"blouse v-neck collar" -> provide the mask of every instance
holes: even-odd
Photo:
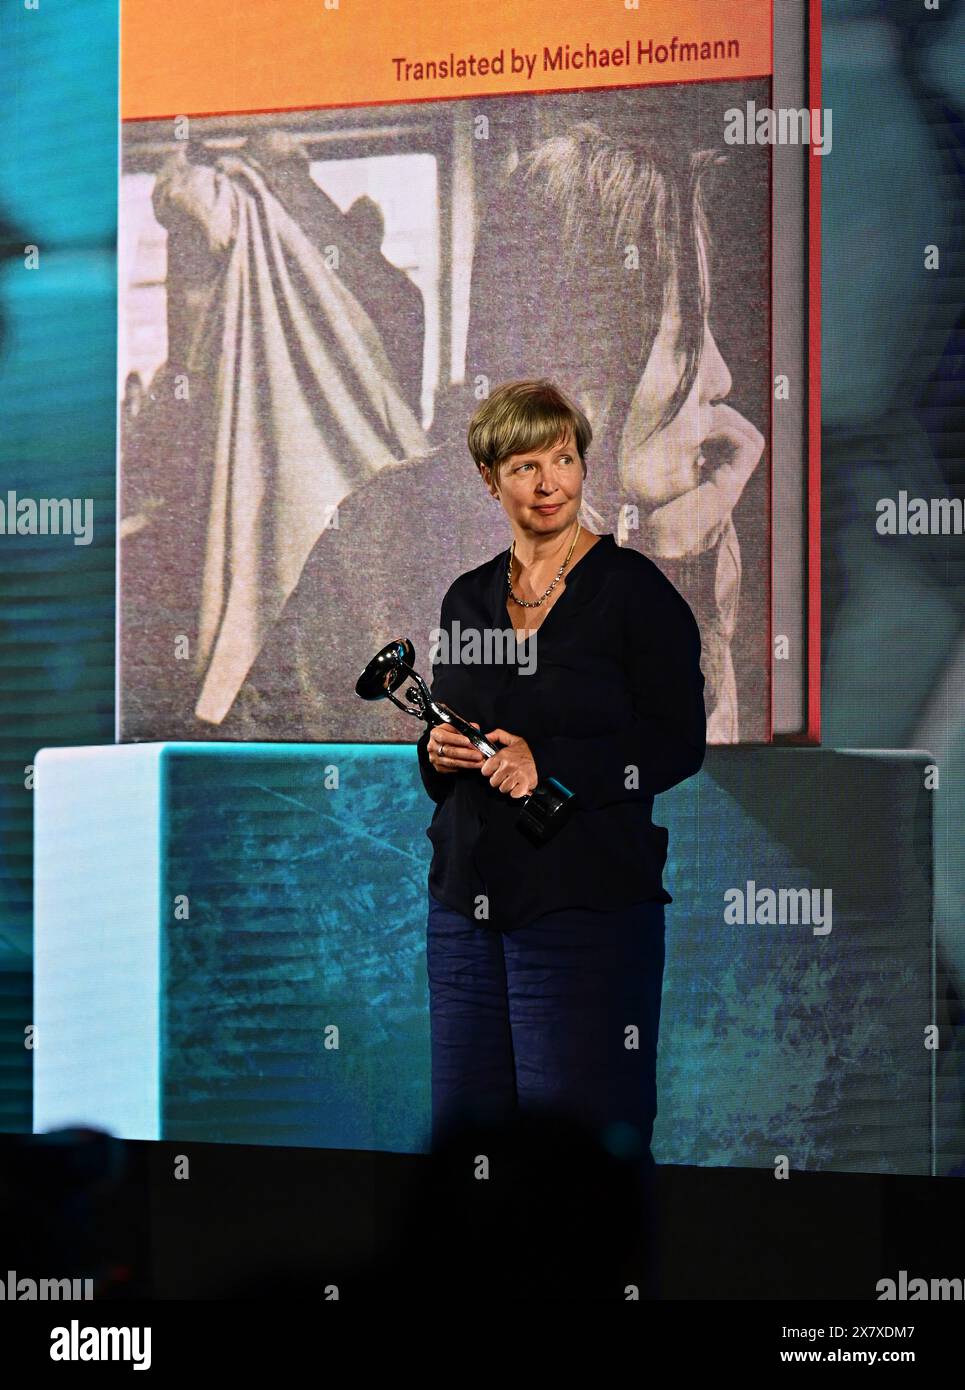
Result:
[[[613,533],[605,533],[577,562],[571,571],[565,574],[564,594],[560,596],[536,631],[539,632],[568,592],[570,595],[569,606],[592,594],[593,587],[588,578],[595,570],[601,553],[616,546]],[[507,567],[509,559],[510,546],[493,560],[494,570],[490,580],[489,592],[490,608],[495,617],[494,627],[512,626],[506,606],[507,590]]]

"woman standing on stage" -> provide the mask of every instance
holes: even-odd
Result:
[[[506,514],[511,543],[505,551],[454,580],[441,607],[442,659],[433,664],[432,695],[475,723],[500,750],[488,760],[449,724],[425,732],[418,745],[423,781],[436,806],[428,832],[434,849],[429,879],[428,943],[434,1136],[463,1121],[504,1120],[518,1108],[551,1108],[586,1122],[626,1151],[629,1138],[646,1165],[656,1107],[656,1056],[664,955],[666,830],[652,822],[653,797],[697,772],[704,758],[706,731],[699,629],[688,605],[652,560],[582,526],[579,519],[592,428],[583,412],[548,380],[523,380],[497,387],[475,413],[469,428],[469,449],[487,488]],[[519,801],[550,775],[575,793],[577,810],[548,843],[536,848],[516,829]],[[501,644],[484,637],[510,623],[517,632],[516,661],[466,661],[466,633],[479,633],[478,651],[498,654]]]

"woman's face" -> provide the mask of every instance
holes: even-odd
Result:
[[[498,474],[498,495],[516,534],[534,537],[555,535],[572,528],[582,502],[583,468],[571,427],[563,439],[545,448],[507,457],[501,464]],[[487,469],[484,474],[489,487],[494,488]]]
[[[674,287],[652,351],[632,399],[622,433],[618,458],[619,481],[623,494],[651,509],[697,487],[705,460],[701,447],[714,429],[714,403],[727,396],[733,384],[705,315],[703,341],[695,381],[678,414],[661,430],[651,433],[682,375],[685,360],[677,345],[681,327],[676,291]],[[705,266],[703,246],[700,255]]]

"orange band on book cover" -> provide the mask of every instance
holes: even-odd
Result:
[[[641,0],[635,8],[618,0],[470,0],[436,5],[413,0],[121,0],[121,117],[129,119],[372,104],[481,95],[743,78],[771,74],[771,0]]]

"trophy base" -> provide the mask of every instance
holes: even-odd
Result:
[[[533,846],[540,846],[552,839],[569,819],[575,806],[575,796],[555,778],[549,777],[542,781],[526,800],[517,821],[517,828]]]

